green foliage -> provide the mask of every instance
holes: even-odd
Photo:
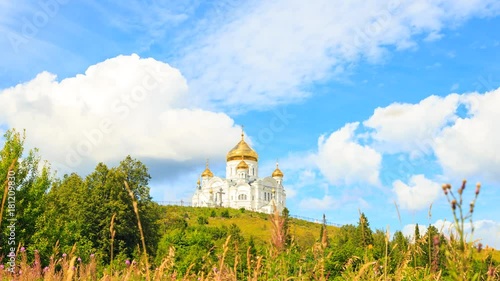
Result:
[[[37,231],[37,221],[39,217],[42,217],[46,209],[47,191],[50,187],[53,180],[50,174],[50,169],[47,163],[42,163],[40,157],[36,149],[30,151],[23,156],[24,148],[25,133],[22,134],[14,130],[9,130],[4,134],[5,140],[4,146],[0,152],[0,181],[3,185],[10,168],[11,168],[10,180],[13,184],[6,195],[0,191],[0,199],[5,201],[2,217],[2,222],[0,231],[3,233],[0,237],[0,256],[6,256],[10,247],[18,248],[18,245],[33,245],[33,236]],[[15,219],[15,240],[8,240],[10,232],[6,219]],[[4,186],[7,187],[7,181]]]
[[[224,218],[230,218],[229,212],[226,208],[226,210],[223,210],[221,213],[221,217]]]
[[[89,257],[92,253],[103,258],[103,262],[107,262],[110,256],[111,242],[111,216],[116,215],[114,222],[113,229],[116,233],[113,242],[115,255],[133,256],[136,246],[140,244],[140,236],[137,226],[137,220],[132,205],[131,199],[124,187],[124,181],[127,180],[136,197],[147,244],[149,251],[155,249],[159,239],[160,208],[157,204],[152,202],[147,184],[150,177],[144,165],[128,156],[122,161],[118,167],[109,169],[106,165],[99,163],[93,172],[84,179],[76,174],[66,175],[61,179],[54,180],[49,192],[45,194],[41,192],[48,189],[43,186],[49,184],[47,171],[42,170],[42,174],[32,181],[34,186],[41,186],[34,196],[42,197],[43,203],[39,205],[41,211],[35,212],[36,208],[22,208],[24,217],[29,218],[25,211],[30,211],[36,213],[36,223],[33,219],[32,227],[26,227],[34,232],[29,236],[30,246],[38,249],[42,258],[46,259],[54,253],[54,245],[60,245],[56,251],[69,253],[74,245],[78,245],[76,254]],[[31,205],[37,200],[31,199]]]
[[[198,218],[198,223],[199,225],[203,225],[208,224],[208,219],[206,217],[202,216],[201,216],[199,217]]]
[[[371,229],[370,228],[368,220],[364,213],[361,213],[360,216],[357,227],[356,232],[357,241],[359,242],[362,247],[366,247],[369,245],[373,245],[374,242],[373,237],[373,233]]]

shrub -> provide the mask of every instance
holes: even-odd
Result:
[[[229,212],[227,209],[221,212],[221,217],[226,218],[230,218]]]
[[[207,218],[203,216],[199,216],[197,220],[198,224],[200,225],[204,225],[208,224],[208,220]]]

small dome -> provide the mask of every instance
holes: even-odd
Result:
[[[204,171],[202,172],[201,177],[212,177],[214,176],[210,169],[209,169],[208,165],[208,161],[207,159],[206,166],[206,167]]]
[[[246,170],[250,167],[248,165],[243,159],[242,162],[241,160],[237,166],[237,170],[243,169]]]
[[[272,174],[272,177],[281,177],[281,179],[284,175],[283,172],[279,169],[278,164],[277,162],[276,167],[276,168]]]
[[[245,160],[249,160],[258,161],[258,154],[245,142],[244,137],[244,133],[242,133],[241,136],[241,141],[232,149],[228,152],[227,157],[226,156],[227,161],[236,160],[240,158],[242,155]]]

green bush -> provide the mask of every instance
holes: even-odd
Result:
[[[226,218],[230,218],[229,212],[227,209],[221,212],[221,217]]]

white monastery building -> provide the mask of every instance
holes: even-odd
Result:
[[[216,176],[210,171],[207,161],[205,170],[201,173],[201,183],[198,179],[196,190],[192,198],[192,206],[197,207],[227,207],[239,209],[243,208],[254,211],[266,213],[273,213],[273,204],[281,214],[286,205],[286,196],[283,184],[283,174],[276,163],[276,168],[271,176],[259,178],[258,159],[258,154],[244,141],[244,133],[242,132],[241,137],[241,141],[232,149],[227,153],[226,160],[226,178]]]

